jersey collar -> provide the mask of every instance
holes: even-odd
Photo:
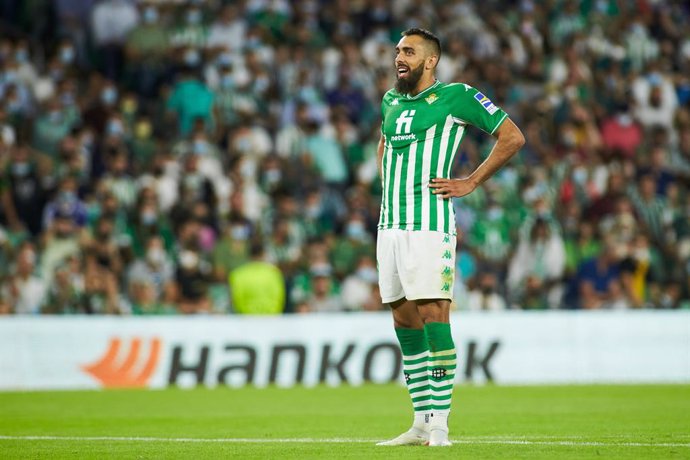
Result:
[[[439,85],[441,83],[439,80],[435,80],[435,82],[431,85],[416,95],[414,96],[409,96],[409,94],[402,95],[407,99],[410,100],[414,100],[419,98],[425,94],[425,93]]]

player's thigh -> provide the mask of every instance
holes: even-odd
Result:
[[[382,230],[378,232],[377,243],[377,263],[379,275],[379,286],[382,303],[387,304],[391,304],[404,298],[405,294],[401,284],[397,264],[397,246],[396,238],[399,231],[393,230]]]
[[[398,265],[400,278],[407,300],[436,299],[445,299],[450,300],[452,297],[455,265],[455,257],[456,239],[454,235],[440,232],[430,232],[419,231],[410,232],[402,250],[400,251],[401,257]]]

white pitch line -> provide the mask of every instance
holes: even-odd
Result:
[[[319,444],[346,443],[375,443],[381,440],[375,439],[347,438],[327,438],[321,439],[311,438],[180,438],[140,437],[97,436],[93,437],[67,436],[12,436],[0,435],[0,440],[39,441],[92,441],[115,442],[146,442],[153,443],[157,442],[182,443],[244,443],[248,444],[255,443],[296,443]],[[651,442],[615,442],[560,440],[539,440],[478,437],[467,437],[465,438],[452,440],[453,443],[460,444],[521,445],[536,445],[582,447],[679,447],[690,448],[690,443],[662,442],[657,443]]]

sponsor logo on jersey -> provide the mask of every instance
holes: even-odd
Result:
[[[399,98],[398,100],[397,98],[393,100],[390,105],[395,106],[399,105]]]
[[[391,141],[414,141],[418,139],[414,133],[409,133],[411,134],[395,135],[390,138]]]
[[[492,116],[499,108],[493,104],[491,100],[480,92],[478,92],[474,97],[484,108]]]
[[[425,98],[425,99],[428,104],[433,104],[437,99],[438,101],[438,96],[434,93],[432,93],[432,94]]]
[[[409,134],[411,131],[411,126],[416,110],[404,110],[396,120],[396,135],[403,133]],[[391,140],[396,140],[395,138]]]

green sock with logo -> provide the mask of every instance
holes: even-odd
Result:
[[[451,400],[457,362],[456,352],[450,329],[450,324],[434,322],[425,324],[425,330],[428,341],[429,355],[427,363],[431,396],[432,414],[432,426],[447,427],[447,420],[451,405]]]
[[[403,370],[407,388],[411,398],[415,414],[413,426],[420,429],[424,429],[432,408],[431,403],[427,364],[429,354],[427,338],[424,329],[418,329],[396,328],[395,331],[401,347],[403,362]]]

